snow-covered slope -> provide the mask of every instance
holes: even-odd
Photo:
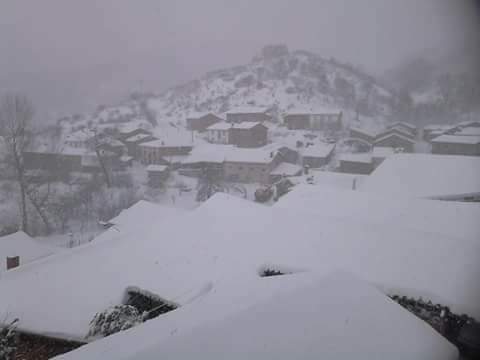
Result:
[[[376,84],[375,79],[349,66],[339,63],[332,59],[328,60],[317,55],[304,51],[296,51],[290,52],[286,49],[272,53],[271,47],[266,47],[259,56],[255,57],[250,64],[211,72],[201,78],[170,90],[162,95],[149,100],[149,106],[157,113],[157,118],[183,120],[190,113],[212,111],[218,113],[223,113],[236,107],[253,106],[272,108],[276,113],[294,109],[320,110],[325,109],[342,109],[348,111],[353,111],[358,102],[365,100],[369,91],[369,106],[365,114],[382,117],[390,112],[389,102],[392,96],[387,90]]]
[[[343,110],[347,122],[355,118],[355,110],[360,108],[361,120],[383,123],[390,112],[393,94],[377,83],[373,77],[351,66],[304,51],[290,51],[284,46],[267,46],[248,64],[210,72],[200,78],[173,88],[160,95],[147,95],[135,94],[132,98],[118,106],[102,108],[91,116],[83,120],[83,125],[125,121],[132,121],[142,117],[162,128],[185,126],[185,118],[194,114],[209,112],[221,114],[239,107],[262,107],[270,109],[273,116],[278,119],[279,115],[289,110],[302,110],[321,111],[326,109]]]

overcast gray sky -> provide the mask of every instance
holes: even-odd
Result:
[[[81,111],[101,103],[118,101],[130,91],[138,88],[160,91],[170,86],[201,76],[205,71],[246,63],[267,43],[285,43],[292,49],[304,49],[359,65],[374,73],[380,73],[418,54],[443,54],[459,44],[477,36],[475,22],[473,1],[451,0],[180,0],[0,0],[0,89],[25,91],[32,97],[41,115],[57,116],[70,111]]]

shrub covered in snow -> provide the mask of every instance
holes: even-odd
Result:
[[[0,360],[13,360],[16,349],[16,334],[15,329],[16,329],[15,325],[17,321],[15,321],[10,324],[4,327],[0,327]]]
[[[143,317],[135,307],[128,305],[116,305],[96,314],[90,324],[90,328],[87,336],[88,338],[95,337],[103,337],[108,336],[117,332],[125,330],[135,326],[143,322]]]

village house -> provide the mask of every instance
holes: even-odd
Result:
[[[135,158],[139,158],[140,157],[139,150],[139,146],[144,143],[152,141],[158,139],[151,134],[152,133],[139,132],[135,134],[123,139],[123,142],[127,148],[127,154]]]
[[[249,149],[241,148],[237,148],[230,152],[227,157],[224,164],[224,176],[227,181],[250,183],[261,183],[265,184],[269,182],[270,176],[270,172],[281,162],[277,152],[278,151],[272,150],[268,148]]]
[[[288,129],[293,130],[308,130],[331,131],[340,131],[342,128],[342,111],[338,112],[334,111],[334,112],[313,113],[305,112],[291,112],[284,116],[284,122]]]
[[[158,188],[156,187],[161,187],[168,178],[169,174],[169,171],[168,166],[164,165],[150,164],[152,165],[148,165],[146,169],[148,177],[148,185],[151,187]]]
[[[229,135],[232,124],[224,122],[219,122],[209,126],[206,130],[207,134],[207,138],[210,143],[219,144],[229,144],[230,139]]]
[[[399,148],[403,150],[403,152],[413,152],[415,143],[413,137],[409,136],[403,132],[392,128],[378,135],[375,140],[374,146],[385,147]]]
[[[349,138],[363,141],[368,143],[371,144],[375,141],[376,133],[367,130],[354,127],[349,128]]]
[[[230,110],[226,114],[226,121],[230,123],[253,122],[262,122],[271,120],[271,116],[267,114],[268,109],[264,108],[252,107],[241,107]]]
[[[222,181],[224,177],[223,168],[224,170],[224,163],[229,153],[235,149],[232,145],[208,145],[195,146],[189,156],[182,161],[181,169],[178,171],[183,175],[198,177],[202,175],[204,172],[208,172],[213,177]]]
[[[194,115],[192,115],[186,119],[187,127],[188,130],[202,132],[206,131],[208,127],[216,123],[223,121],[223,119],[219,117],[212,113]]]
[[[328,164],[330,161],[334,152],[335,144],[313,144],[315,145],[308,146],[303,150],[302,155],[302,161],[303,167],[314,168],[320,168]]]
[[[300,155],[299,151],[296,148],[281,144],[273,144],[270,146],[274,149],[275,149],[280,161],[292,164],[296,164],[299,163]]]
[[[178,139],[166,137],[163,139],[159,139],[143,143],[139,145],[139,153],[141,162],[146,165],[155,164],[163,165],[170,162],[169,158],[176,156],[187,156],[191,151],[193,147],[192,142],[185,139]]]
[[[244,148],[252,148],[261,147],[267,144],[268,128],[264,125],[258,122],[252,122],[246,121],[244,122],[235,124],[230,128],[229,133],[229,144]]]
[[[370,174],[373,170],[373,166],[372,155],[369,153],[358,153],[354,154],[342,154],[340,157],[340,162],[339,171],[344,173],[357,174],[362,174],[366,175]]]
[[[280,180],[285,177],[294,177],[302,175],[303,171],[303,169],[301,166],[289,163],[283,162],[270,172],[270,183],[274,183]]]
[[[432,153],[435,154],[463,155],[480,156],[480,136],[472,136],[450,135],[442,135],[431,140],[432,148]]]
[[[118,136],[119,140],[124,140],[130,137],[141,134],[148,135],[149,135],[153,134],[149,131],[141,127],[132,125],[123,125],[118,131]]]

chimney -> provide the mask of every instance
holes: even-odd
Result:
[[[6,262],[6,269],[9,270],[18,267],[20,264],[20,257],[18,256],[8,257],[7,255]]]

